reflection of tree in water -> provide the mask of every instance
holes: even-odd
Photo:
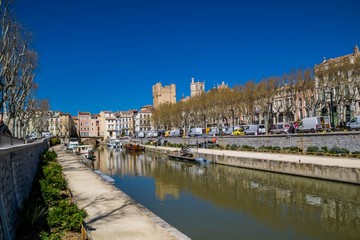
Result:
[[[121,152],[120,161],[116,166],[116,171],[122,174],[150,176],[155,178],[157,197],[162,200],[171,196],[177,200],[183,191],[191,192],[195,196],[220,206],[244,213],[253,217],[259,221],[279,230],[286,229],[294,229],[305,236],[332,239],[356,239],[360,233],[360,188],[354,185],[331,182],[245,169],[215,165],[204,168],[197,165],[174,161],[169,161],[166,156],[150,153],[142,155],[131,155]],[[324,237],[324,232],[329,233]]]
[[[167,164],[161,164],[158,168],[154,168],[151,174],[155,177],[158,186],[177,186],[178,191],[189,191],[195,196],[214,203],[218,205],[248,214],[262,222],[266,223],[279,230],[291,227],[307,236],[324,237],[324,230],[329,234],[328,238],[337,238],[345,236],[349,239],[356,239],[360,231],[360,189],[354,185],[324,181],[259,171],[215,165],[205,168],[172,161],[168,161]],[[201,169],[203,174],[198,174],[197,169]]]

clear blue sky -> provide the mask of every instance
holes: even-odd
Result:
[[[231,87],[249,80],[258,81],[265,77],[278,76],[297,68],[312,67],[322,61],[324,57],[331,58],[351,53],[356,43],[360,46],[360,0],[320,0],[286,1],[194,0],[61,0],[15,0],[14,8],[18,19],[24,27],[33,33],[33,47],[39,54],[39,66],[36,79],[40,86],[38,93],[39,98],[49,98],[52,109],[75,115],[80,111],[98,113],[102,110],[118,110],[139,109],[142,105],[152,104],[152,85],[160,81],[163,85],[174,83],[177,89],[177,99],[189,95],[191,78],[206,82],[206,91],[223,81]]]

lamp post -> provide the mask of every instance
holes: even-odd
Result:
[[[332,131],[336,130],[335,129],[334,122],[334,118],[333,103],[333,92],[331,91],[325,93],[331,94],[330,95],[330,119]]]

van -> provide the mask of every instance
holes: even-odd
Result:
[[[233,127],[228,127],[224,129],[222,133],[222,135],[231,135],[233,131]]]
[[[347,124],[347,128],[350,130],[359,130],[360,128],[360,116],[356,116],[350,120]]]
[[[188,134],[188,136],[192,137],[197,136],[199,136],[203,134],[203,132],[202,128],[191,128]]]
[[[259,125],[248,125],[245,129],[245,135],[258,135],[259,133]]]
[[[325,130],[328,130],[326,126],[327,126],[326,121],[325,123],[325,118],[321,116],[315,116],[317,117],[313,117],[303,118],[300,123],[300,124],[297,129],[297,132],[311,132],[313,133]]]
[[[258,129],[258,133],[260,134],[264,134],[262,135],[266,134],[267,130],[266,132],[266,128],[264,124],[259,124]]]
[[[175,130],[171,130],[169,136],[172,137],[181,137],[183,134],[183,130],[181,129],[177,129]]]
[[[145,132],[144,131],[140,131],[139,133],[138,131],[138,138],[145,138]]]
[[[211,136],[219,135],[220,133],[219,128],[217,127],[212,127],[208,128],[210,130],[206,132],[208,133],[207,134]]]

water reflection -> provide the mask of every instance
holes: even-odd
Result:
[[[272,230],[273,236],[268,238],[279,239],[278,232],[288,232],[283,238],[314,239],[358,239],[360,232],[360,188],[354,185],[290,176],[238,168],[215,165],[204,167],[192,164],[169,160],[166,156],[148,153],[137,155],[132,155],[120,150],[110,150],[105,147],[98,149],[94,168],[113,176],[141,176],[154,181],[156,199],[163,202],[171,200],[182,201],[182,195],[190,193],[194,197],[204,202],[210,202],[214,208],[227,209],[246,217],[250,221],[256,221],[257,227],[264,226]],[[227,231],[237,231],[235,228]],[[184,233],[188,234],[185,228]],[[216,219],[216,215],[211,217]]]

